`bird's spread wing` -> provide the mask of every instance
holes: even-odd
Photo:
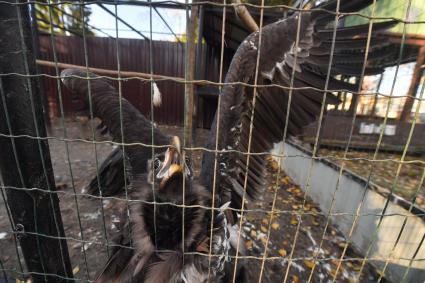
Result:
[[[100,118],[115,142],[134,143],[141,143],[147,145],[152,145],[152,125],[150,121],[143,116],[131,103],[124,98],[120,99],[117,91],[106,79],[98,77],[94,74],[76,69],[67,69],[61,72],[62,81],[70,91],[77,95],[88,104],[89,94],[89,85],[86,78],[90,77],[90,92],[93,111],[94,116]],[[151,146],[135,145],[125,146],[126,157],[128,157],[131,167],[131,172],[135,174],[145,173],[147,161],[151,156]],[[169,137],[161,133],[155,126],[153,129],[153,141],[155,145],[168,145],[172,142]]]
[[[98,172],[87,186],[85,189],[85,193],[96,196],[100,195],[100,188],[102,191],[102,196],[107,197],[116,195],[121,192],[125,185],[124,162],[123,154],[121,148],[117,147],[108,155],[99,168]]]
[[[299,134],[303,127],[314,121],[320,115],[324,91],[326,84],[327,70],[332,56],[331,76],[327,84],[327,90],[343,89],[356,92],[358,87],[340,80],[334,75],[360,75],[365,57],[368,29],[368,25],[345,28],[338,28],[332,57],[333,26],[329,23],[335,19],[335,14],[315,10],[297,13],[286,19],[266,26],[262,30],[260,56],[258,67],[258,85],[270,85],[266,87],[258,87],[254,105],[254,88],[232,83],[240,82],[254,84],[255,79],[259,37],[258,31],[250,35],[240,45],[233,58],[225,80],[226,85],[222,88],[220,105],[213,122],[207,147],[214,150],[218,136],[218,150],[233,150],[237,152],[217,152],[217,170],[214,178],[214,163],[215,153],[211,152],[204,153],[201,175],[206,186],[211,189],[216,183],[216,190],[223,202],[232,201],[232,207],[241,207],[244,191],[247,200],[259,198],[264,188],[265,154],[254,154],[269,152],[275,143],[282,141],[286,129],[288,137]],[[369,5],[373,0],[340,0],[340,12],[354,12]],[[372,40],[369,48],[371,60],[379,60],[379,48],[386,44]],[[381,31],[394,25],[394,22],[375,23],[373,31]],[[327,91],[326,104],[337,104],[340,100],[333,94]],[[330,1],[319,8],[335,11],[336,1]],[[368,66],[370,59],[366,65],[366,75],[383,71]],[[238,152],[247,152],[249,148],[251,155],[247,164],[247,155]],[[287,88],[272,87],[273,83]],[[288,89],[290,85],[295,88],[292,92]],[[291,93],[291,104],[287,103]],[[250,132],[251,116],[253,128]],[[286,119],[288,108],[289,114],[287,124]],[[297,30],[299,35],[297,44]],[[291,84],[292,73],[294,77]]]

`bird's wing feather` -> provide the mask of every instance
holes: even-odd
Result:
[[[329,29],[327,25],[336,16],[322,11],[296,13],[287,19],[266,26],[262,29],[260,58],[258,68],[258,85],[271,84],[267,87],[257,87],[256,92],[255,106],[253,102],[254,89],[234,83],[240,82],[253,84],[255,80],[259,33],[255,32],[246,38],[235,53],[225,80],[226,85],[222,88],[219,109],[220,117],[216,114],[209,137],[208,148],[215,149],[217,130],[219,128],[218,143],[218,150],[233,150],[237,152],[217,152],[217,171],[214,177],[214,165],[215,153],[209,152],[204,153],[201,175],[206,186],[212,189],[214,183],[223,202],[232,201],[232,207],[240,208],[244,191],[247,200],[254,200],[260,197],[264,189],[264,173],[266,153],[270,151],[274,143],[282,141],[285,129],[288,136],[294,136],[300,133],[303,127],[314,121],[321,113],[327,70],[331,54]],[[366,48],[368,25],[349,28],[338,28],[333,58],[331,75],[361,75]],[[341,0],[339,12],[352,12],[368,6],[373,0]],[[338,89],[357,91],[358,86],[340,80],[335,77],[330,77],[327,84],[327,90]],[[385,45],[375,42],[372,47],[371,60],[379,60],[381,55],[377,50]],[[376,24],[374,31],[381,31],[394,25],[393,21]],[[328,91],[325,104],[337,104],[340,100]],[[330,1],[320,7],[326,10],[335,11],[336,1]],[[366,65],[366,74],[383,71]],[[248,152],[252,153],[247,164],[247,155],[238,152]],[[292,73],[295,75],[291,85],[296,89],[290,91]],[[357,45],[345,49],[352,41]],[[290,108],[287,124],[285,116]],[[299,32],[298,45],[296,45],[298,28]],[[288,99],[291,92],[291,102],[289,106]],[[250,130],[252,112],[252,130]],[[285,87],[271,86],[275,84]]]
[[[122,151],[119,147],[113,150],[106,158],[99,168],[98,173],[94,177],[86,188],[86,192],[91,195],[100,196],[100,188],[102,191],[102,196],[107,197],[116,195],[125,185],[124,163]]]
[[[170,144],[170,138],[162,133],[147,119],[128,101],[124,98],[119,99],[118,91],[104,78],[101,78],[91,73],[76,69],[66,69],[61,72],[62,81],[73,93],[77,95],[84,101],[88,103],[89,86],[85,78],[90,77],[90,86],[93,111],[94,116],[100,118],[113,138],[114,142],[135,143],[152,144],[152,126],[153,128],[153,140],[155,145],[166,145]],[[125,146],[126,157],[128,157],[131,167],[131,171],[134,175],[146,172],[146,163],[151,155],[151,147],[140,145]],[[122,111],[122,130],[121,127],[121,113]]]

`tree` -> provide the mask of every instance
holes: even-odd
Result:
[[[88,25],[89,17],[91,14],[91,8],[87,6],[68,4],[47,5],[39,3],[35,5],[36,9],[36,16],[39,31],[50,33],[53,29],[54,34],[64,35],[68,35],[70,34],[82,36],[83,34],[83,26],[85,26],[85,34],[90,36],[94,34]]]
[[[80,5],[74,5],[69,7],[70,13],[71,14],[66,15],[67,21],[67,27],[70,31],[78,33],[83,34],[83,20],[84,18],[85,30],[85,34],[88,35],[92,35],[94,34],[87,25],[88,20],[89,22],[89,17],[91,14],[91,8],[86,6],[81,7]]]

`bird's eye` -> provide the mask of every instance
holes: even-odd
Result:
[[[157,170],[159,169],[161,165],[161,162],[157,157],[154,161],[154,169]]]

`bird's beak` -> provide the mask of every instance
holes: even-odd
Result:
[[[173,147],[168,148],[165,153],[165,157],[161,167],[156,176],[156,178],[161,180],[160,188],[170,178],[175,174],[179,173],[183,173],[183,166],[184,166],[181,155],[180,141],[178,137],[173,137]]]

